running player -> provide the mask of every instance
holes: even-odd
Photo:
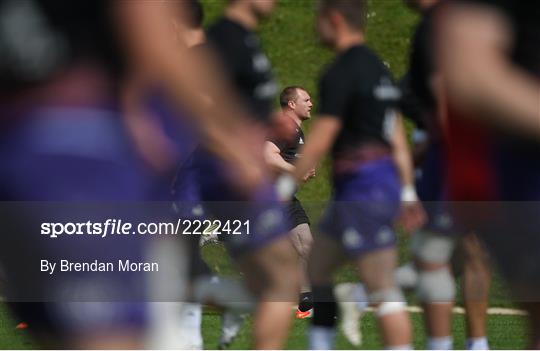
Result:
[[[267,164],[277,174],[294,171],[294,162],[300,157],[299,150],[304,143],[305,137],[301,127],[301,123],[311,118],[312,101],[310,96],[304,88],[297,86],[289,86],[284,89],[280,95],[280,104],[283,115],[291,119],[295,126],[295,135],[290,141],[286,139],[266,141],[265,156]],[[302,276],[299,304],[296,314],[296,318],[306,318],[311,316],[312,310],[312,296],[307,271],[307,261],[313,239],[310,227],[310,221],[298,198],[294,196],[287,209],[290,222],[292,226],[290,233],[293,244],[298,254]],[[314,168],[303,179],[304,183],[316,175]]]
[[[364,43],[367,8],[367,1],[326,0],[320,2],[318,16],[318,30],[321,41],[332,48],[339,55],[325,72],[320,81],[320,110],[294,173],[294,178],[298,181],[331,150],[333,161],[333,182],[334,194],[321,227],[324,234],[316,238],[310,259],[309,268],[314,297],[314,315],[310,332],[310,349],[332,349],[335,335],[335,317],[337,313],[332,290],[332,273],[348,258],[353,260],[367,289],[369,301],[377,307],[377,314],[385,346],[389,348],[411,348],[411,328],[402,291],[394,282],[394,271],[397,261],[393,225],[400,209],[401,199],[405,209],[403,221],[408,230],[423,224],[424,214],[414,192],[412,166],[401,118],[393,110],[401,94],[392,83],[391,76],[382,62]],[[283,177],[278,185],[284,188],[288,181]],[[400,198],[400,175],[402,188]]]

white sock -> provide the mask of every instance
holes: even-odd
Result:
[[[196,303],[184,303],[180,311],[180,329],[178,332],[184,341],[184,348],[188,349],[197,350],[202,349],[203,345],[203,341],[201,332],[202,316],[202,308],[200,304]]]
[[[453,340],[451,336],[446,336],[448,337],[428,337],[427,342],[427,349],[436,350],[451,350],[453,347]]]
[[[181,310],[181,325],[183,328],[187,328],[200,330],[201,325],[202,321],[202,306],[198,303],[184,303]]]
[[[334,344],[336,335],[336,331],[335,328],[326,327],[318,326],[311,326],[309,333],[309,348],[313,350],[330,350],[334,348]]]
[[[472,338],[468,338],[466,342],[466,347],[464,347],[468,350],[489,350],[489,347],[487,337],[483,336],[485,337]]]
[[[403,345],[389,346],[384,349],[388,350],[413,350],[412,345],[408,344]]]
[[[362,312],[369,304],[367,300],[367,294],[365,290],[364,285],[361,283],[356,283],[352,294],[353,298],[353,301],[355,301],[358,309]]]

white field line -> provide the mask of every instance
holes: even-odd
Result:
[[[528,312],[521,310],[517,309],[505,308],[500,308],[494,307],[487,310],[488,315],[503,315],[522,316],[526,316]],[[408,306],[407,308],[408,312],[413,313],[423,313],[423,309],[418,306]],[[465,314],[465,309],[462,307],[453,307],[453,313],[458,314]],[[366,311],[374,312],[374,307],[366,307]]]

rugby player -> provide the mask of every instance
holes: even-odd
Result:
[[[289,86],[282,91],[279,98],[282,113],[293,121],[295,126],[295,135],[290,141],[286,139],[266,141],[265,156],[267,164],[277,174],[294,171],[294,162],[300,157],[299,150],[306,140],[301,128],[302,122],[310,119],[313,105],[310,95],[304,88],[297,86]],[[287,207],[289,221],[292,227],[290,234],[291,239],[299,257],[300,268],[302,272],[301,288],[299,299],[299,305],[296,314],[296,318],[306,318],[311,316],[312,310],[312,296],[307,271],[307,261],[313,240],[308,217],[298,198],[294,196],[291,203]],[[314,169],[304,176],[303,182],[306,182],[316,175]]]
[[[385,347],[392,348],[411,348],[411,328],[402,291],[394,282],[394,271],[397,261],[393,225],[402,206],[402,223],[407,230],[414,229],[423,224],[425,215],[414,191],[412,165],[402,122],[394,109],[400,97],[399,90],[393,85],[391,76],[382,61],[364,44],[367,9],[367,1],[326,0],[319,2],[318,19],[319,38],[339,55],[327,69],[320,80],[320,106],[319,113],[293,175],[298,182],[331,150],[333,161],[333,198],[320,228],[324,234],[316,238],[309,263],[309,269],[314,297],[314,314],[309,336],[311,349],[332,349],[335,335],[336,304],[333,297],[332,274],[347,258],[352,259],[366,288],[369,300],[377,309],[377,315]],[[283,190],[287,185],[287,178],[283,178],[277,183]]]
[[[396,272],[399,281],[404,281],[407,275],[414,277],[412,285],[416,286],[416,291],[423,304],[428,337],[427,349],[452,349],[451,329],[452,309],[455,293],[455,285],[450,268],[450,262],[456,241],[464,241],[459,247],[466,255],[458,257],[465,258],[464,298],[467,302],[467,320],[469,335],[467,342],[467,348],[487,349],[485,322],[490,279],[487,261],[480,245],[472,233],[459,236],[455,234],[459,230],[453,223],[447,206],[444,202],[446,194],[446,183],[444,177],[443,117],[441,112],[444,108],[444,100],[440,95],[440,76],[437,72],[433,39],[435,29],[433,22],[439,7],[437,0],[406,0],[406,5],[422,14],[422,19],[415,32],[412,46],[409,71],[401,83],[403,93],[402,108],[406,115],[412,118],[417,126],[413,134],[415,145],[415,159],[418,165],[416,186],[420,197],[428,211],[428,222],[421,232],[414,233],[411,244],[415,262],[415,271],[411,272],[408,265],[403,266]]]
[[[245,114],[225,88],[218,70],[202,55],[196,60],[171,46],[163,23],[169,23],[167,14],[174,10],[184,11],[182,2],[174,3],[94,1],[75,4],[70,1],[23,1],[1,0],[0,5],[0,40],[4,59],[0,65],[0,97],[2,129],[2,146],[0,150],[4,164],[0,173],[2,199],[24,201],[141,201],[155,198],[150,190],[154,185],[152,173],[141,165],[122,123],[118,88],[127,67],[144,72],[163,84],[168,92],[192,112],[201,128],[206,131],[204,140],[219,156],[230,155],[226,160],[237,164],[233,169],[240,169],[239,182],[248,189],[260,180],[260,171],[247,153],[242,156],[246,147],[237,147],[243,139],[231,137],[227,145],[217,146],[229,131],[218,123],[207,124],[209,115],[231,124],[237,117]],[[142,348],[145,334],[140,332],[147,322],[145,307],[139,303],[121,302],[72,303],[64,300],[20,309],[41,341],[74,348]],[[18,240],[2,244],[2,259],[8,268],[11,293],[29,294],[40,297],[44,288],[51,293],[62,293],[75,289],[81,280],[79,276],[70,274],[46,286],[24,279],[34,274],[31,268],[23,268],[10,252],[36,253],[25,262],[31,262],[42,255],[65,257],[67,251],[85,257],[109,255],[111,250],[103,250],[95,245],[73,246],[73,242],[39,248],[29,242],[26,232],[21,232]],[[113,291],[121,296],[137,298],[136,292],[144,291],[143,281],[131,275],[120,278],[92,280],[92,288]],[[127,239],[114,252],[129,257],[142,257],[140,241]],[[208,91],[220,106],[201,103],[200,91]],[[172,271],[181,270],[181,265],[173,264]]]

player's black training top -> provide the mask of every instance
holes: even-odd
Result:
[[[293,164],[300,156],[298,152],[300,148],[304,144],[305,138],[302,129],[298,126],[295,131],[296,133],[294,137],[291,141],[283,140],[271,140],[271,142],[275,144],[278,148],[280,152],[281,157],[287,162]]]
[[[430,139],[433,141],[439,139],[441,134],[438,121],[435,117],[435,111],[437,102],[431,87],[431,79],[436,70],[435,65],[433,38],[434,34],[434,18],[440,5],[435,5],[422,14],[422,18],[415,31],[413,38],[411,49],[409,70],[401,80],[399,85],[402,92],[402,98],[400,102],[400,108],[407,117],[414,121],[418,129],[427,130],[430,134]]]
[[[255,33],[239,24],[226,18],[222,18],[209,28],[207,33],[209,41],[216,50],[221,59],[227,74],[254,116],[258,121],[269,122],[278,87],[271,72],[271,65],[266,55],[262,51],[259,40]]]
[[[50,79],[58,70],[82,59],[91,60],[115,74],[119,73],[121,65],[118,45],[115,39],[113,22],[111,18],[110,0],[83,0],[79,1],[65,0],[0,0],[0,90],[12,91],[20,85],[39,83]]]
[[[439,5],[435,5],[424,13],[414,33],[410,58],[410,87],[420,101],[420,103],[430,109],[434,108],[436,101],[430,85],[430,79],[434,73],[435,69],[435,60],[434,55],[435,51],[433,43],[434,27],[434,16]]]
[[[353,153],[365,145],[380,145],[389,147],[396,115],[394,109],[400,97],[400,91],[393,84],[391,76],[386,67],[376,54],[362,44],[351,48],[339,56],[323,75],[320,81],[320,103],[319,112],[321,116],[334,116],[342,120],[342,128],[334,144],[332,152],[334,159]]]

